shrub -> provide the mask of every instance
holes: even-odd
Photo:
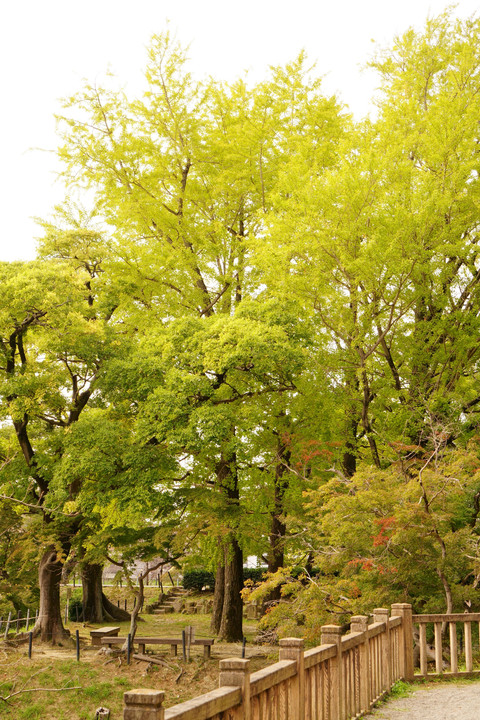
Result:
[[[245,583],[246,580],[250,580],[254,582],[261,582],[265,573],[267,572],[266,568],[243,568],[243,582]]]
[[[201,569],[196,569],[185,571],[183,578],[183,587],[186,589],[191,589],[200,592],[203,587],[208,587],[213,590],[215,586],[215,578],[212,572]]]
[[[77,622],[77,608],[78,610],[78,620],[83,620],[83,604],[81,598],[73,597],[69,602],[68,614],[70,621]]]

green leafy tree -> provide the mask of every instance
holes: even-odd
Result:
[[[325,385],[335,392],[344,414],[343,427],[337,426],[344,445],[342,471],[351,478],[359,458],[369,456],[377,468],[388,462],[388,444],[393,438],[415,443],[422,437],[425,418],[448,424],[457,436],[477,406],[478,240],[478,128],[475,120],[478,114],[478,21],[453,21],[448,13],[428,22],[423,33],[408,32],[373,63],[381,75],[382,87],[378,118],[351,128],[338,151],[340,158],[329,170],[309,174],[308,187],[281,193],[269,216],[269,236],[263,246],[264,280],[273,294],[293,293],[317,316],[319,337],[324,340],[325,352],[321,369]],[[299,172],[294,158],[281,177],[285,190],[294,189]]]
[[[93,190],[99,207],[112,231],[111,245],[125,289],[121,307],[125,326],[154,344],[153,329],[171,323],[177,328],[190,326],[177,320],[191,318],[194,333],[197,319],[235,317],[240,304],[260,291],[252,239],[264,237],[264,217],[277,191],[277,181],[286,158],[294,152],[304,152],[300,139],[315,132],[315,161],[317,166],[334,162],[336,140],[343,130],[338,103],[321,95],[319,81],[310,79],[303,55],[287,67],[274,69],[270,79],[252,88],[240,81],[230,86],[214,82],[200,83],[187,72],[185,53],[168,34],[153,38],[146,73],[147,89],[142,98],[131,101],[118,92],[89,86],[69,100],[62,122],[64,144],[60,150],[69,180]],[[232,407],[244,400],[243,381],[236,397],[212,407],[211,391],[231,392],[220,374],[188,381],[200,384],[197,412],[205,413],[204,426],[215,425],[216,434],[205,436],[217,465],[212,471],[224,495],[223,513],[232,514],[239,501],[238,428]],[[228,595],[227,605],[219,603],[226,618],[221,631],[225,636],[241,637],[241,601],[237,586],[228,581],[229,566],[237,581],[241,574],[241,554],[234,521],[223,537],[224,553],[217,571],[227,579],[216,584],[218,594]],[[178,376],[169,396],[162,384],[157,392],[165,406],[157,415],[182,419],[191,410]],[[158,422],[155,416],[145,436],[157,436]],[[177,439],[178,453],[186,452]],[[178,350],[180,366],[183,347]],[[171,371],[167,382],[174,382]]]
[[[3,263],[1,270],[4,290],[0,314],[2,366],[1,387],[3,420],[12,426],[24,464],[16,482],[9,481],[8,473],[2,473],[3,494],[43,519],[43,527],[39,535],[44,547],[39,566],[40,606],[39,618],[35,630],[45,639],[59,639],[65,635],[60,612],[59,589],[63,566],[82,521],[81,513],[74,509],[61,507],[54,483],[55,468],[68,441],[70,429],[92,401],[100,368],[114,346],[114,337],[107,326],[113,310],[110,298],[102,304],[98,303],[96,281],[100,273],[104,249],[99,231],[76,223],[69,230],[47,225],[42,259],[29,263]],[[68,492],[73,499],[78,491],[78,486],[71,481]]]

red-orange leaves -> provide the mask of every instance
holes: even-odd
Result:
[[[391,533],[394,528],[395,524],[395,517],[391,517],[381,518],[375,519],[375,524],[379,525],[379,530],[378,534],[372,537],[373,545],[375,547],[386,545],[391,536]]]

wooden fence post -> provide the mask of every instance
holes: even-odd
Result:
[[[291,703],[293,707],[289,707],[289,711],[288,718],[292,717],[292,720],[304,720],[305,714],[305,680],[304,657],[304,643],[303,639],[295,638],[284,638],[279,641],[280,650],[279,651],[279,660],[295,660],[297,665],[296,686],[293,691]]]
[[[164,710],[163,706],[164,692],[147,689],[135,689],[124,693],[124,700],[125,704],[123,716],[124,720],[164,720]]]
[[[10,610],[7,621],[6,626],[4,637],[5,641],[8,637],[8,634],[10,626],[11,616],[12,614]]]
[[[368,631],[368,616],[360,615],[351,617],[350,630],[353,633],[364,633],[364,638],[360,648],[360,698],[361,712],[365,713],[370,709],[371,705],[370,672],[369,646]]]
[[[390,652],[390,640],[389,617],[389,610],[385,608],[376,608],[373,612],[374,623],[385,623],[385,631],[381,636],[381,651],[382,673],[382,690],[387,691],[390,689],[392,672],[390,667],[391,663]]]
[[[332,659],[331,688],[331,703],[332,709],[331,716],[331,720],[343,720],[344,716],[343,708],[344,702],[344,696],[343,687],[344,683],[341,640],[341,627],[336,625],[326,625],[321,627],[321,644],[336,645],[337,650],[336,657]]]
[[[250,687],[250,660],[238,658],[230,658],[219,661],[220,668],[219,685],[221,687],[230,686],[242,688],[243,720],[251,720]]]
[[[412,606],[407,603],[397,603],[392,605],[392,616],[396,617],[400,616],[402,620],[400,639],[401,646],[400,651],[400,662],[401,672],[404,680],[408,682],[413,681],[414,677],[413,658],[413,635]]]

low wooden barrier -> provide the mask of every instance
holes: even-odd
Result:
[[[476,624],[479,633],[480,613],[462,613],[457,614],[434,614],[412,615],[413,626],[418,626],[418,642],[420,654],[420,677],[441,675],[457,677],[468,676],[480,676],[480,670],[474,670],[473,664],[472,635],[472,629]],[[435,662],[435,669],[429,666],[429,653],[430,660]],[[429,636],[431,636],[432,643],[428,643]]]
[[[348,720],[368,711],[379,698],[399,679],[413,680],[412,610],[409,604],[392,605],[392,612],[382,608],[374,611],[373,623],[369,624],[367,616],[356,616],[351,619],[350,632],[342,637],[340,626],[328,625],[322,628],[322,645],[304,652],[303,639],[287,638],[280,641],[279,662],[250,675],[249,660],[234,658],[220,661],[220,688],[167,709],[163,708],[163,693],[149,690],[135,690],[125,694],[124,720],[268,720]]]
[[[24,627],[24,631],[28,632],[30,624],[34,624],[38,617],[38,608],[33,614],[27,608],[26,617],[22,617],[19,610],[15,617],[15,613],[9,612],[8,617],[5,619],[0,615],[0,634],[6,639],[8,638],[9,632],[19,633],[23,625]],[[5,622],[5,629],[3,629],[3,625]]]

